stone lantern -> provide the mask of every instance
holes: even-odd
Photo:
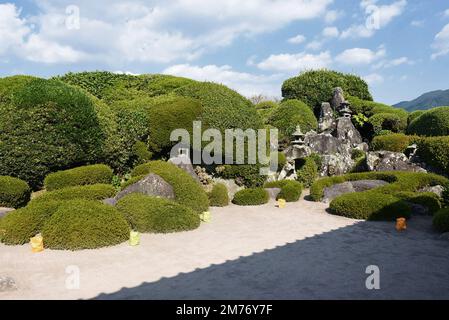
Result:
[[[293,139],[291,143],[291,145],[298,146],[302,146],[306,143],[304,142],[305,136],[305,135],[306,134],[302,133],[300,126],[298,125],[296,128],[295,132],[292,135]]]
[[[350,104],[346,102],[344,102],[340,105],[340,109],[339,112],[340,116],[341,116],[345,118],[351,118],[353,111],[349,108]]]

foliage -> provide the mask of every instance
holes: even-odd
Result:
[[[265,124],[267,123],[271,116],[273,112],[277,110],[279,108],[279,104],[277,102],[273,101],[264,101],[255,105],[255,107],[259,115]]]
[[[260,205],[268,203],[269,199],[269,195],[267,191],[265,189],[261,188],[248,188],[250,189],[246,189],[238,191],[234,196],[234,198],[232,202],[237,205],[244,206],[251,206]]]
[[[210,204],[210,206],[215,207],[223,207],[229,205],[229,201],[228,191],[226,185],[225,185],[221,183],[216,183],[213,187],[211,191],[208,195]]]
[[[316,179],[318,175],[318,167],[316,163],[313,158],[308,157],[304,159],[301,159],[303,163],[300,163],[300,167],[297,171],[297,180],[303,184],[307,188],[311,186]]]
[[[421,205],[428,208],[430,214],[433,214],[442,208],[442,205],[439,197],[435,193],[429,192],[417,192],[419,193],[411,192],[400,192],[395,194],[395,196],[407,202],[416,204]]]
[[[237,184],[241,186],[245,186],[250,188],[255,187],[259,187],[263,186],[263,185],[266,180],[266,176],[260,174],[260,170],[261,166],[258,164],[254,164],[252,165],[224,165],[224,170],[220,174],[222,178],[227,179],[234,179]]]
[[[44,184],[47,190],[47,191],[51,191],[71,186],[87,185],[96,184],[110,184],[112,181],[113,173],[112,169],[105,165],[97,164],[99,165],[94,165],[79,167],[67,170],[57,172],[49,174],[45,179]]]
[[[299,200],[301,196],[303,189],[303,185],[300,183],[296,181],[290,180],[283,180],[281,181],[276,181],[265,183],[264,188],[280,188],[281,192],[277,195],[277,199],[283,199],[287,201],[288,202],[295,202]]]
[[[384,130],[388,130],[395,133],[403,132],[406,128],[406,122],[405,118],[397,114],[391,113],[377,113],[369,118],[369,123],[373,126],[374,135],[378,135]]]
[[[431,137],[419,139],[415,140],[418,146],[417,155],[426,163],[443,172],[447,175],[449,175],[449,135],[444,137]]]
[[[0,176],[0,207],[4,207],[17,208],[22,207],[26,205],[30,199],[31,194],[31,190],[27,183],[19,179],[7,176]]]
[[[140,165],[149,162],[153,156],[153,152],[149,151],[147,146],[144,142],[140,141],[137,141],[133,146],[132,151],[133,157],[135,160],[133,161],[135,165]]]
[[[407,123],[408,127],[414,120],[418,118],[427,111],[423,110],[417,110],[412,112],[411,112],[408,117]]]
[[[449,107],[438,107],[427,111],[417,118],[411,122],[407,130],[409,134],[414,134],[422,136],[445,136],[449,135]]]
[[[375,136],[371,144],[372,149],[376,151],[384,150],[388,151],[397,152],[404,152],[411,143],[413,137],[400,133],[396,134],[393,134],[381,136]]]
[[[434,216],[433,221],[433,225],[436,230],[442,233],[444,233],[449,232],[449,208],[444,208],[437,212]]]
[[[68,187],[49,192],[46,192],[39,196],[33,199],[30,203],[52,201],[52,200],[56,201],[71,200],[75,199],[94,200],[102,200],[114,197],[116,193],[114,186],[107,184],[92,184],[94,185],[89,185]]]

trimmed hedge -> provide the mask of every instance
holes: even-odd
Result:
[[[154,161],[136,167],[131,173],[131,177],[137,177],[147,175],[151,173],[157,174],[173,187],[177,202],[191,208],[195,211],[201,213],[208,210],[209,204],[207,195],[199,183],[192,178],[189,174],[172,163],[161,161]],[[131,184],[141,179],[137,178],[127,183]]]
[[[305,187],[309,187],[313,184],[316,179],[318,175],[318,167],[316,162],[315,160],[316,158],[308,157],[304,159],[301,159],[302,163],[300,165],[300,169],[296,171],[297,175],[297,180],[302,183]]]
[[[270,118],[274,111],[275,111],[279,108],[279,104],[277,102],[273,101],[264,101],[255,105],[255,107],[259,115],[265,124],[267,124]]]
[[[137,165],[143,164],[149,162],[153,156],[153,153],[150,151],[145,143],[141,141],[138,141],[133,145],[132,150],[132,154],[134,166]]]
[[[405,151],[408,146],[412,143],[414,137],[405,135],[405,134],[400,133],[398,134],[393,134],[381,136],[375,136],[371,144],[372,149],[376,151],[384,150],[388,151],[397,152],[401,153]]]
[[[424,207],[428,208],[430,214],[434,215],[433,214],[442,208],[442,205],[439,197],[435,193],[429,192],[421,192],[417,193],[413,192],[401,192],[395,194],[395,196],[407,202],[408,202],[424,206]]]
[[[93,249],[119,244],[129,239],[129,234],[130,230],[127,221],[117,209],[111,206],[103,204],[97,201],[76,199],[76,200],[64,201],[45,223],[42,230],[42,234],[44,239],[44,244],[46,248],[61,250],[70,250]]]
[[[279,188],[282,190],[281,191],[277,196],[276,200],[280,199],[284,199],[288,202],[295,202],[299,200],[301,196],[303,189],[303,185],[300,183],[296,181],[290,180],[284,180],[280,181],[276,181],[265,183],[264,188]]]
[[[417,110],[412,112],[411,112],[408,117],[407,123],[408,127],[411,123],[412,122],[426,112],[426,110]]]
[[[432,137],[417,139],[416,140],[418,146],[417,155],[426,163],[442,171],[449,176],[449,136],[444,137]]]
[[[98,164],[100,165],[94,165],[79,167],[72,169],[57,172],[49,174],[44,180],[44,184],[47,191],[51,191],[64,188],[66,187],[83,185],[102,184],[110,184],[113,176],[113,172],[111,168],[105,165]]]
[[[334,199],[330,204],[330,209],[332,213],[342,216],[354,219],[379,220],[395,220],[398,218],[409,218],[411,214],[411,206],[404,201],[392,195],[381,194],[381,193],[367,191],[367,192],[345,194]]]
[[[411,122],[407,130],[408,134],[414,134],[422,136],[445,136],[449,135],[449,107],[438,107],[429,110],[424,113],[420,116]]]
[[[346,95],[350,95],[365,100],[372,100],[372,97],[368,89],[368,85],[364,80],[357,76],[348,74],[344,74],[339,72],[326,70],[318,70],[314,71],[309,71],[301,73],[299,76],[286,80],[282,86],[282,96],[286,99],[297,99],[303,101],[308,105],[314,109],[320,107],[322,102],[329,102],[332,97],[333,89],[336,87],[341,87]]]
[[[397,133],[405,131],[407,126],[406,121],[406,116],[401,117],[401,115],[394,113],[387,113],[381,112],[383,113],[378,113],[374,115],[369,118],[369,123],[373,126],[374,135],[380,135],[382,132],[387,130],[392,132]]]
[[[237,205],[244,206],[251,206],[262,205],[268,203],[269,199],[269,195],[268,193],[265,189],[261,188],[248,188],[250,189],[246,189],[239,191],[235,194],[232,202]]]
[[[268,121],[270,125],[278,129],[281,137],[290,138],[291,134],[295,131],[297,126],[300,125],[302,132],[307,132],[311,130],[316,130],[318,126],[318,123],[311,108],[301,101],[297,100],[284,100],[280,105],[272,114]]]
[[[444,208],[446,209],[442,209],[435,214],[433,220],[433,225],[436,230],[442,233],[449,232],[449,208]]]
[[[7,176],[0,176],[0,207],[6,207],[17,208],[25,206],[29,202],[31,194],[31,189],[25,181],[15,178]]]
[[[14,176],[28,182],[33,189],[39,188],[42,184],[43,179],[48,173],[66,168],[78,164],[93,162],[102,157],[104,143],[106,138],[97,116],[94,104],[91,98],[79,89],[67,85],[59,81],[40,79],[36,78],[15,87],[13,92],[9,95],[10,102],[0,103],[0,165],[0,175]],[[4,87],[8,79],[0,79],[0,88]]]
[[[140,194],[130,194],[119,200],[117,204],[117,209],[122,212],[133,229],[140,232],[167,233],[191,230],[198,228],[200,224],[200,218],[198,213],[187,207],[166,199],[147,196]]]
[[[260,164],[254,164],[250,165],[249,164],[245,165],[223,165],[224,170],[220,174],[222,178],[227,179],[234,179],[237,185],[244,186],[249,188],[262,187],[265,182],[267,178],[266,176],[260,174],[260,170],[261,166]]]
[[[112,185],[108,184],[96,184],[92,185],[78,186],[64,188],[49,192],[44,193],[38,197],[33,199],[30,203],[50,201],[52,200],[56,201],[69,200],[79,199],[90,200],[102,200],[114,197],[116,193],[116,189]]]
[[[226,185],[225,185],[221,183],[218,183],[214,185],[212,189],[208,194],[210,205],[210,206],[215,207],[221,207],[228,206],[230,201],[229,199],[228,192]]]
[[[442,194],[442,206],[446,208],[447,207],[449,207],[449,184],[445,184],[444,187]]]

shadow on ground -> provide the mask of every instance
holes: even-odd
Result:
[[[410,221],[408,230],[402,233],[395,232],[394,223],[378,222],[362,222],[346,227],[235,260],[167,278],[151,283],[145,283],[133,288],[124,288],[112,294],[101,294],[95,299],[449,299],[449,242],[438,239],[438,235],[431,230],[431,222],[429,217],[417,217]],[[367,277],[366,268],[373,264],[380,268],[380,290],[368,290],[365,285]]]

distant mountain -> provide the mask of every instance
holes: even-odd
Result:
[[[429,92],[422,95],[416,99],[411,101],[403,101],[393,106],[401,108],[408,110],[406,111],[425,110],[430,109],[435,107],[444,106],[449,106],[449,90],[438,90],[436,91]]]

